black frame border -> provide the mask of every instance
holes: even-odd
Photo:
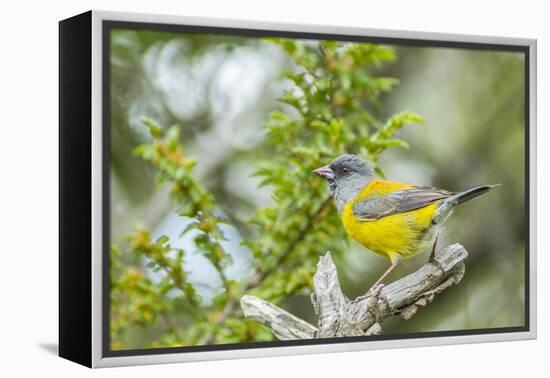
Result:
[[[247,349],[339,344],[374,341],[428,338],[525,332],[530,332],[530,255],[531,251],[530,238],[531,221],[530,216],[530,100],[530,47],[521,45],[475,42],[446,41],[426,39],[365,36],[342,34],[222,27],[107,20],[102,20],[102,27],[102,160],[103,195],[102,212],[103,216],[102,223],[103,238],[102,243],[102,358],[119,357]],[[441,331],[318,339],[277,341],[231,344],[201,345],[192,346],[119,350],[113,351],[110,347],[110,241],[110,105],[111,101],[110,90],[110,37],[112,29],[145,30],[167,32],[196,33],[226,35],[262,38],[271,37],[379,43],[408,46],[503,51],[524,53],[524,97],[525,131],[524,135],[525,161],[525,195],[524,200],[525,226],[524,299],[524,325],[515,327],[489,328]]]
[[[59,232],[58,271],[59,283],[58,328],[59,356],[88,367],[92,367],[92,275],[90,263],[92,256],[91,240],[92,214],[92,179],[91,175],[92,163],[92,111],[91,96],[92,74],[92,12],[88,11],[59,22],[59,110]]]

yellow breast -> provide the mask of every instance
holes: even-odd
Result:
[[[353,200],[346,204],[341,215],[344,226],[348,234],[355,240],[373,252],[386,256],[393,261],[398,255],[408,258],[425,249],[432,242],[433,236],[430,231],[432,218],[437,207],[437,202],[416,210],[387,216],[375,220],[361,221],[353,213],[353,205],[357,202],[373,196],[383,195],[398,190],[411,188],[411,185],[375,179]]]

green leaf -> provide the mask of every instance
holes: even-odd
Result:
[[[163,245],[169,242],[169,237],[165,235],[162,235],[157,239],[156,244],[161,245]]]
[[[151,120],[147,118],[142,118],[142,123],[146,126],[147,126],[152,136],[156,138],[160,138],[162,135],[162,131],[159,126],[158,126]]]

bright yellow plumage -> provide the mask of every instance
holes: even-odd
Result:
[[[344,227],[349,235],[355,240],[373,252],[387,256],[394,263],[399,256],[406,258],[411,257],[422,251],[429,245],[433,244],[435,233],[430,230],[433,217],[439,201],[412,211],[394,214],[371,220],[360,220],[353,213],[353,206],[356,202],[377,196],[385,195],[394,191],[412,188],[413,186],[396,182],[377,179],[373,179],[361,192],[357,197],[345,205],[341,215]]]

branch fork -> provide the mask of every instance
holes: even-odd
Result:
[[[452,285],[460,282],[465,272],[464,261],[468,254],[462,245],[454,244],[447,247],[436,257],[438,264],[429,262],[416,271],[388,285],[378,285],[372,288],[364,295],[352,300],[346,297],[341,290],[335,266],[329,251],[320,258],[314,278],[314,292],[310,295],[317,321],[317,327],[271,303],[250,295],[244,295],[240,302],[245,317],[254,320],[271,328],[278,340],[287,340],[351,336],[358,336],[378,334],[382,332],[381,323],[388,317],[400,315],[405,319],[411,318],[419,308],[428,305],[435,296]]]

